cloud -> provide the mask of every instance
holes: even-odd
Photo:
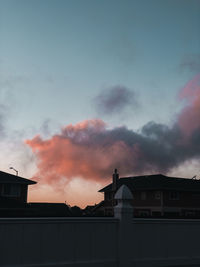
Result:
[[[38,160],[38,172],[36,176],[40,177],[43,182],[58,186],[62,186],[70,181],[75,177],[81,177],[86,180],[91,180],[101,182],[109,178],[111,173],[114,168],[118,168],[121,175],[139,174],[160,172],[166,173],[188,160],[196,159],[200,159],[200,75],[197,76],[184,87],[180,94],[180,99],[185,99],[187,104],[177,117],[176,122],[170,127],[166,125],[150,122],[143,126],[139,133],[125,127],[118,127],[111,129],[100,119],[88,120],[82,122],[75,125],[69,125],[63,128],[59,134],[55,135],[48,139],[43,140],[39,134],[31,140],[25,141],[32,149]]]
[[[181,63],[180,66],[181,70],[183,70],[187,69],[191,71],[192,72],[199,72],[200,70],[200,56],[199,54],[193,55],[193,54],[191,55],[187,55],[183,58]]]
[[[187,83],[180,93],[180,99],[186,101],[186,105],[179,116],[178,123],[181,129],[185,134],[190,135],[194,134],[200,127],[200,74],[197,74],[192,80]]]
[[[132,107],[134,110],[138,105],[135,93],[134,91],[127,88],[123,86],[116,86],[107,89],[103,91],[97,96],[95,97],[94,101],[97,112],[100,114],[106,115],[119,114],[119,112],[123,112],[127,107]]]

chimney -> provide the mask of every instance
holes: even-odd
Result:
[[[115,191],[118,189],[118,185],[119,175],[117,172],[117,169],[115,169],[113,175],[113,181],[112,186],[112,190]]]

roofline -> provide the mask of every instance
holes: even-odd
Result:
[[[13,175],[13,174],[2,171],[0,171],[0,177],[3,176],[3,179],[0,179],[0,184],[8,184],[6,183],[13,184],[25,184],[29,185],[36,184],[37,182],[17,175]],[[15,181],[12,181],[13,180]]]
[[[28,180],[30,181],[25,182],[27,181],[18,182],[20,181],[5,181],[1,182],[0,180],[0,184],[25,184],[30,185],[37,184],[37,182],[32,180]],[[23,179],[25,179],[24,177]]]
[[[124,179],[130,179],[144,177],[158,176],[162,176],[170,179],[175,179],[186,180],[199,181],[200,183],[200,180],[193,180],[190,178],[184,178],[180,177],[168,176],[161,174],[151,174],[153,175],[148,175],[132,176],[124,177],[120,177],[119,180]],[[161,187],[147,188],[149,189],[145,188],[142,187],[136,190],[144,190],[142,189],[149,190],[162,190],[160,189],[164,190],[168,190],[166,187]],[[102,192],[101,193],[106,191],[111,185],[112,187],[112,183],[109,184],[98,191],[98,192]],[[183,191],[200,191],[200,190],[186,190],[186,189]],[[107,191],[113,191],[112,188],[109,190]],[[170,188],[169,190],[172,190],[174,189]]]

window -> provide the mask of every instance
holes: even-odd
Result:
[[[194,217],[196,214],[196,212],[191,210],[192,211],[189,210],[187,211],[185,211],[185,216],[188,217]]]
[[[179,192],[173,191],[169,193],[169,199],[172,200],[179,200]]]
[[[150,211],[148,210],[139,210],[138,214],[139,214],[140,217],[149,217],[150,215]]]
[[[159,200],[160,198],[161,200],[161,192],[160,191],[156,191],[155,194],[155,199]]]
[[[21,190],[21,188],[19,184],[3,184],[2,189],[2,196],[15,197],[20,196]]]
[[[146,200],[146,192],[141,192],[141,200]]]

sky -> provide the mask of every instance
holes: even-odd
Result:
[[[35,180],[39,183],[29,188],[29,201],[64,202],[82,207],[100,202],[103,194],[96,192],[110,182],[114,168],[118,168],[120,176],[158,173],[190,178],[196,175],[200,178],[200,59],[200,0],[169,0],[165,1],[155,0],[41,0],[0,0],[0,170],[12,173],[11,166],[18,170],[20,176]]]

